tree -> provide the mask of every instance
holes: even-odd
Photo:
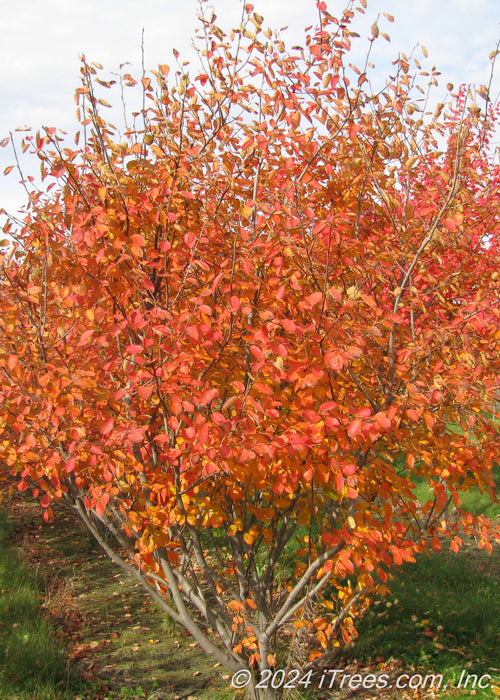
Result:
[[[206,652],[233,672],[247,672],[251,697],[270,697],[275,691],[256,688],[260,676],[283,685],[278,669],[310,670],[326,650],[355,636],[355,619],[385,587],[390,570],[429,546],[438,550],[446,537],[457,551],[464,531],[489,550],[496,533],[486,519],[463,512],[459,495],[475,486],[495,496],[491,469],[498,458],[499,292],[500,172],[489,147],[497,110],[488,102],[481,113],[464,86],[430,119],[411,87],[423,79],[406,55],[400,56],[385,89],[373,95],[368,79],[369,52],[362,70],[350,66],[352,2],[337,20],[319,1],[320,26],[307,35],[305,48],[287,51],[281,39],[263,28],[263,19],[246,4],[241,28],[226,36],[212,18],[202,17],[202,72],[192,80],[183,67],[172,80],[165,65],[140,81],[144,105],[123,137],[101,114],[108,103],[96,93],[113,85],[98,76],[102,68],[84,61],[77,99],[82,128],[70,149],[53,128],[22,143],[38,155],[47,188],[32,192],[22,223],[11,219],[4,229],[0,331],[1,453],[4,475],[38,498],[48,519],[55,501],[68,504],[116,564],[135,575],[159,606],[190,632]],[[417,503],[414,480],[426,481],[432,494],[426,504]],[[122,88],[136,83],[130,74],[123,74]],[[375,23],[369,48],[380,34]]]

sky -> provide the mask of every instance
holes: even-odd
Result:
[[[19,127],[31,127],[34,133],[43,126],[54,126],[73,133],[77,127],[75,114],[74,91],[79,85],[80,54],[85,54],[87,60],[101,63],[108,74],[119,71],[120,64],[131,63],[125,69],[137,77],[141,74],[141,40],[144,35],[144,60],[146,69],[155,69],[159,63],[174,65],[173,48],[197,66],[192,46],[199,8],[196,0],[34,0],[0,0],[0,93],[2,97],[0,113],[0,141],[14,132],[18,143],[24,134],[15,132]],[[427,48],[428,59],[418,49],[415,55],[426,69],[435,65],[441,73],[440,86],[435,92],[435,102],[444,101],[447,83],[488,84],[490,69],[489,55],[500,38],[500,3],[496,0],[369,0],[365,16],[356,20],[355,27],[359,34],[359,63],[363,58],[371,24],[384,12],[394,15],[395,21],[391,23],[381,16],[378,26],[392,37],[390,43],[379,37],[371,56],[381,80],[388,74],[392,60],[401,52],[409,54],[419,42]],[[314,23],[317,16],[314,0],[253,0],[254,7],[264,18],[264,25],[276,30],[288,25],[281,37],[291,46],[303,43],[304,27]],[[3,169],[14,162],[11,147],[0,149],[0,207],[14,214],[26,200],[15,170],[3,178]],[[217,22],[224,30],[239,26],[241,13],[241,0],[212,0],[205,7],[213,7],[217,15]],[[344,0],[327,0],[329,11],[337,17],[344,6]],[[500,55],[491,98],[497,98],[500,91]],[[38,169],[37,161],[24,159],[23,164],[26,174]]]

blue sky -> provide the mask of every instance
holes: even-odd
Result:
[[[109,73],[118,70],[121,63],[130,62],[129,71],[137,75],[141,68],[141,35],[144,28],[145,66],[153,69],[160,63],[173,63],[172,48],[176,48],[195,65],[191,43],[197,23],[198,0],[81,0],[77,3],[64,0],[0,0],[0,84],[2,99],[0,114],[0,140],[20,126],[30,126],[35,131],[43,125],[60,127],[72,133],[76,127],[73,93],[79,82],[79,54],[84,53],[88,60],[101,63]],[[379,13],[388,12],[396,18],[392,25],[381,17],[380,28],[391,36],[391,44],[379,39],[372,55],[381,79],[386,73],[400,50],[409,54],[418,42],[428,47],[428,60],[420,53],[416,54],[425,67],[435,66],[441,71],[440,86],[435,92],[435,101],[444,101],[446,82],[484,84],[488,82],[490,67],[488,57],[500,37],[500,3],[496,0],[368,0],[366,15],[355,23],[362,38],[359,42],[359,62],[364,54],[363,37],[370,36],[370,26]],[[264,24],[276,29],[288,25],[283,38],[292,45],[302,42],[304,26],[314,23],[317,13],[314,0],[253,0],[255,10],[265,17]],[[6,179],[0,174],[0,206],[13,213],[24,201],[22,190],[13,171]],[[239,24],[241,5],[240,0],[214,0],[206,6],[214,6],[219,25],[227,29]],[[10,149],[0,149],[0,171],[13,162]],[[339,0],[331,0],[327,3],[332,14],[338,14],[345,4]],[[492,97],[497,97],[500,90],[500,57]]]

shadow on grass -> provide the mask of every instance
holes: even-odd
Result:
[[[500,669],[500,553],[497,547],[491,555],[477,550],[462,551],[457,554],[443,552],[420,556],[415,564],[404,564],[389,584],[393,595],[375,604],[358,624],[359,638],[345,650],[344,658],[369,663],[377,657],[387,660],[391,658],[400,660],[406,668],[426,668],[432,673],[442,673],[450,685],[457,684],[462,672],[491,675],[497,683]],[[492,697],[489,689],[484,697]]]

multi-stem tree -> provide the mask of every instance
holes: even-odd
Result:
[[[77,97],[82,128],[74,147],[68,147],[53,128],[23,142],[24,149],[34,148],[49,188],[32,193],[22,221],[12,219],[4,228],[0,309],[0,453],[4,475],[39,499],[49,518],[53,501],[68,504],[115,562],[138,578],[159,606],[191,633],[207,653],[232,671],[250,669],[250,695],[260,697],[255,683],[262,671],[290,663],[303,670],[331,646],[353,637],[355,619],[385,583],[390,569],[447,537],[456,551],[463,532],[476,536],[479,546],[492,547],[489,522],[462,511],[460,494],[476,486],[494,496],[492,466],[498,457],[500,172],[490,146],[497,108],[487,101],[478,108],[470,89],[460,88],[430,119],[413,89],[423,79],[405,55],[399,58],[384,90],[372,93],[368,68],[350,68],[352,2],[337,20],[320,1],[321,26],[307,35],[304,48],[287,51],[281,39],[262,27],[262,18],[245,5],[241,27],[227,37],[211,18],[203,18],[202,72],[193,79],[181,71],[172,79],[165,65],[139,83],[145,103],[123,137],[103,116],[106,103],[97,92],[112,85],[85,61]],[[427,503],[416,502],[415,480],[426,481],[431,495]],[[125,73],[121,87],[136,82]],[[380,33],[374,24],[369,48]]]

